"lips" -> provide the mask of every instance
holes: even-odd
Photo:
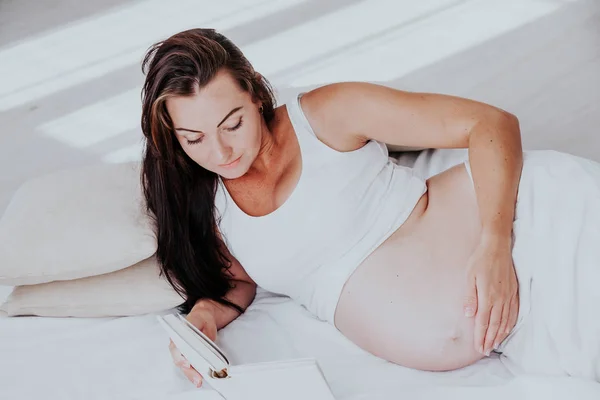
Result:
[[[231,162],[227,164],[222,164],[219,166],[225,168],[234,166],[239,160],[240,160],[241,156]]]

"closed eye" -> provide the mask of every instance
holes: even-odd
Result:
[[[243,124],[243,118],[240,118],[240,119],[237,125],[231,128],[226,128],[227,131],[234,131],[239,129]],[[204,138],[204,136],[202,136],[195,140],[187,140],[187,142],[189,145],[193,145],[198,144],[202,142]]]
[[[188,140],[187,141],[188,144],[191,145],[197,144],[202,142],[204,137],[202,136],[197,139],[192,141]]]
[[[242,126],[243,122],[243,118],[240,118],[240,119],[237,125],[231,128],[226,128],[227,131],[234,131],[238,129]]]

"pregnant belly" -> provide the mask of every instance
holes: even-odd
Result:
[[[462,164],[429,179],[427,197],[422,199],[426,204],[421,213],[418,206],[406,223],[363,262],[346,282],[336,310],[335,325],[345,336],[370,353],[392,362],[412,368],[435,371],[456,369],[471,364],[482,357],[474,348],[474,319],[465,317],[463,311],[463,303],[467,289],[466,262],[476,246],[481,227],[475,194],[470,178]]]

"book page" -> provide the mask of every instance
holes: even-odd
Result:
[[[249,399],[266,400],[335,400],[321,371],[316,362],[302,362],[284,361],[280,363],[269,363],[268,369],[256,363],[250,369],[240,365],[240,368],[232,367],[230,371],[230,377],[226,379],[216,379],[210,378],[206,379],[212,387],[221,393],[226,400],[245,400]]]

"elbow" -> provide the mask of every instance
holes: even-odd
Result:
[[[502,113],[502,117],[505,122],[516,131],[520,133],[520,122],[517,116],[509,112],[503,111]]]
[[[520,122],[517,116],[509,112],[502,110],[498,109],[494,114],[491,119],[492,123],[496,128],[493,130],[498,130],[503,133],[513,137],[515,142],[521,147],[522,145],[521,140],[522,142],[520,127]]]
[[[474,130],[495,131],[501,131],[515,133],[520,136],[520,122],[516,115],[498,108],[490,107],[482,114],[478,118],[474,119],[469,131],[473,132]]]
[[[503,112],[503,118],[507,126],[506,130],[511,133],[510,134],[514,136],[514,142],[518,152],[522,154],[522,147],[523,149],[521,131],[520,126],[520,122],[516,115],[507,112]]]
[[[512,113],[501,111],[499,125],[501,127],[501,131],[507,136],[507,140],[503,141],[513,156],[516,157],[517,167],[521,170],[523,162],[523,146],[519,119]]]
[[[474,137],[481,138],[488,138],[482,140],[492,140],[499,139],[501,146],[505,146],[517,153],[521,153],[523,147],[520,126],[520,122],[516,115],[506,111],[496,108],[490,108],[484,117],[480,118],[472,128],[469,133],[468,143],[470,147]],[[482,139],[477,139],[478,142]]]
[[[493,113],[492,119],[494,123],[503,127],[503,128],[507,128],[518,131],[520,130],[520,122],[517,116],[507,111],[500,109],[495,109]]]
[[[504,110],[499,110],[498,114],[498,118],[499,120],[502,125],[507,127],[512,130],[519,132],[520,130],[520,122],[517,116],[514,114]]]

